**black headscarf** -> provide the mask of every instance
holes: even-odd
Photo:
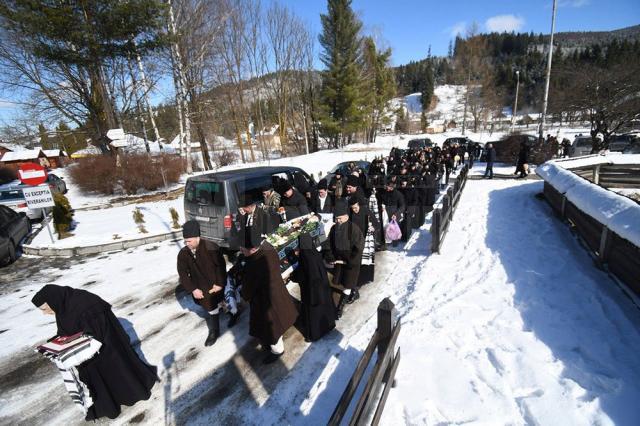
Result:
[[[46,302],[55,313],[58,330],[58,335],[63,336],[71,335],[81,331],[80,327],[80,318],[81,314],[93,308],[98,309],[110,309],[110,305],[98,296],[84,290],[74,289],[67,286],[61,286],[49,284],[44,286],[41,290],[36,293],[32,299],[32,303],[37,307],[41,307]]]

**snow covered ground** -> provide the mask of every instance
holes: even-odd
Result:
[[[542,190],[542,182],[496,180],[469,180],[439,256],[429,254],[428,223],[405,246],[377,255],[376,282],[362,288],[362,299],[347,309],[336,330],[317,343],[307,344],[294,328],[285,335],[287,351],[281,362],[263,367],[256,342],[248,336],[248,312],[231,331],[222,324],[223,335],[211,349],[202,347],[206,328],[192,301],[176,287],[175,257],[182,242],[170,241],[106,255],[53,261],[25,258],[0,275],[0,375],[0,423],[79,424],[82,418],[65,393],[53,366],[29,348],[53,334],[54,322],[33,309],[29,301],[33,293],[47,282],[88,289],[108,300],[146,360],[158,367],[162,382],[154,386],[152,399],[124,409],[115,424],[143,423],[148,424],[325,424],[375,327],[375,309],[382,297],[392,298],[404,323],[399,342],[403,356],[383,418],[383,424],[606,424],[637,425],[640,413],[637,401],[640,396],[640,312],[592,262],[586,252],[535,194]]]
[[[640,397],[640,365],[635,357],[640,345],[640,312],[593,263],[585,251],[551,212],[549,207],[533,196],[542,189],[542,182],[494,181],[469,181],[440,254],[405,265],[392,281],[406,284],[397,288],[395,296],[404,325],[398,344],[402,349],[402,360],[397,373],[397,387],[392,390],[383,419],[384,424],[584,424],[635,425],[640,419],[640,409],[635,401]]]

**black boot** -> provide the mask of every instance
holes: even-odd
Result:
[[[208,315],[206,320],[208,329],[208,335],[205,342],[205,346],[212,346],[217,340],[220,334],[219,318],[219,314],[212,315]]]
[[[358,300],[360,296],[359,293],[358,289],[353,289],[347,299],[346,303],[348,304],[352,304],[357,300]]]
[[[345,293],[341,294],[340,299],[338,305],[336,309],[336,318],[339,319],[342,317],[345,304],[346,304],[348,296]]]

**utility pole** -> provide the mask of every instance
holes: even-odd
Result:
[[[512,116],[511,127],[511,133],[513,133],[516,120],[517,110],[518,99],[519,87],[519,70],[516,70],[516,75],[517,79],[516,90],[514,105]]]
[[[553,41],[555,29],[555,21],[557,5],[557,0],[553,0],[552,17],[552,22],[550,38],[549,47],[546,78],[545,91],[543,106],[539,130],[539,138],[542,139],[544,130],[547,109],[551,70],[553,50]]]

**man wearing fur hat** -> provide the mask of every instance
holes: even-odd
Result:
[[[227,279],[226,264],[220,248],[214,243],[200,239],[200,228],[198,222],[194,220],[189,220],[183,226],[183,237],[186,245],[179,252],[177,258],[177,268],[181,285],[186,291],[190,292],[195,302],[204,308],[208,314],[206,320],[208,328],[208,334],[204,346],[212,346],[220,335],[219,316],[219,304],[224,298],[224,287]]]
[[[281,195],[281,199],[279,212],[282,214],[284,211],[285,220],[288,221],[298,217],[303,216],[309,213],[309,210],[306,198],[290,185],[288,181],[283,180],[279,186],[278,191]]]
[[[347,177],[346,190],[346,197],[351,197],[357,195],[363,198],[367,198],[361,186],[361,181],[358,175],[352,174]]]
[[[359,297],[359,293],[357,287],[365,240],[363,235],[359,228],[349,220],[349,209],[346,199],[337,200],[334,209],[335,224],[331,229],[329,236],[329,242],[334,261],[334,283],[344,287],[337,309],[337,318],[341,317],[345,304],[350,304],[356,301]]]
[[[273,232],[278,226],[280,222],[279,217],[273,208],[258,208],[258,202],[249,193],[239,194],[238,201],[238,210],[239,214],[236,219],[236,225],[234,229],[236,233],[237,242],[239,246],[244,248],[253,247],[259,243],[262,239],[262,235],[267,235]]]

